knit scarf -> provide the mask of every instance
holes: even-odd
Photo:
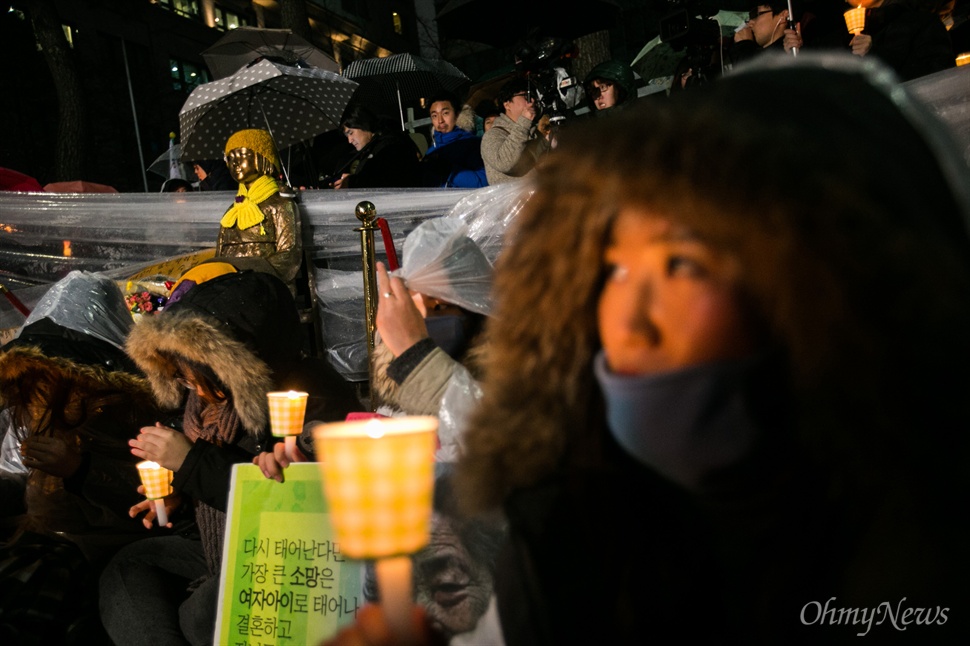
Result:
[[[218,446],[235,444],[243,430],[233,405],[228,401],[217,404],[209,404],[205,402],[194,393],[189,394],[184,415],[184,423],[185,435],[193,441],[202,439]],[[218,575],[220,568],[226,517],[225,513],[199,501],[195,501],[195,514],[210,575]]]
[[[257,179],[247,188],[245,184],[240,183],[234,205],[224,214],[220,222],[222,227],[229,228],[236,226],[241,230],[247,229],[261,223],[264,219],[264,215],[258,205],[275,194],[279,192],[279,185],[273,177],[263,175]]]

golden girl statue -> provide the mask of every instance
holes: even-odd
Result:
[[[232,177],[240,184],[234,204],[223,215],[215,253],[216,258],[232,258],[231,263],[238,269],[252,269],[274,273],[293,289],[293,282],[302,261],[302,242],[299,212],[294,199],[281,194],[279,184],[275,178],[279,169],[279,158],[274,141],[268,131],[260,129],[245,129],[234,133],[227,141],[225,148],[227,166]]]

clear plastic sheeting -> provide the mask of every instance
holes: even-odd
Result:
[[[130,275],[171,258],[214,248],[222,215],[236,196],[231,191],[182,193],[61,194],[0,192],[0,281],[30,309],[50,285],[74,270],[101,272],[124,283]],[[385,219],[397,244],[424,219],[443,216],[470,190],[460,189],[359,189],[351,190],[311,190],[300,193],[298,200],[303,217],[303,239],[315,265],[354,270],[360,268],[360,222],[356,215],[356,205],[367,200],[375,206],[377,216]],[[17,328],[25,318],[5,299],[0,298],[0,328]]]
[[[456,462],[463,449],[462,437],[469,418],[482,395],[481,388],[468,371],[462,368],[453,373],[446,387],[438,413],[439,422],[438,433],[440,447],[436,453],[436,460],[443,462]]]
[[[455,218],[446,217],[424,222],[405,238],[401,268],[392,273],[402,278],[409,289],[459,306],[466,310],[488,315],[492,310],[491,290],[493,271],[492,264],[478,246],[467,234],[468,226]]]
[[[909,91],[915,95],[950,128],[955,143],[962,153],[964,161],[970,164],[970,66],[966,65],[949,69],[908,81],[903,84]]]
[[[367,381],[369,377],[363,290],[363,271],[347,271],[316,268],[314,274],[317,286],[319,309],[324,344],[328,360],[343,377],[351,381]]]
[[[72,271],[67,276],[50,287],[37,304],[23,325],[24,327],[43,319],[48,319],[59,326],[92,336],[122,349],[128,333],[134,324],[125,302],[124,296],[114,280],[102,275],[79,271]]]
[[[478,244],[490,261],[494,264],[507,240],[507,231],[535,190],[530,180],[525,179],[483,188],[470,192],[457,203],[448,215],[467,224],[467,235]]]
[[[331,362],[344,377],[353,381],[362,381],[368,378],[363,277],[358,253],[353,270],[347,265],[340,269],[320,268],[315,270],[324,344]],[[496,259],[503,244],[503,238],[514,219],[533,192],[529,184],[523,182],[484,188],[466,192],[441,219],[448,223],[445,228],[463,231],[480,246],[489,249],[491,254],[485,253],[489,261]],[[405,269],[410,263],[409,237],[403,244],[402,265]],[[456,296],[451,302],[467,307],[471,303]]]

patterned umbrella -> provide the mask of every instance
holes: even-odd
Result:
[[[182,151],[181,161],[185,162],[203,159],[217,159],[223,157],[225,141],[234,133],[245,128],[262,128],[270,131],[278,147],[282,149],[337,127],[345,109],[357,87],[357,83],[335,73],[317,69],[297,67],[260,59],[229,77],[201,85],[191,92],[179,115]]]
[[[332,57],[288,29],[269,29],[253,27],[239,27],[229,32],[210,47],[201,53],[210,71],[215,79],[227,78],[252,61],[264,56],[281,60],[290,64],[296,64],[302,61],[312,67],[339,73],[339,65]]]
[[[355,99],[379,112],[393,111],[395,106],[401,115],[402,129],[404,129],[403,102],[411,102],[441,91],[456,92],[471,79],[448,61],[428,59],[404,53],[380,58],[363,59],[350,62],[343,75],[360,83]]]

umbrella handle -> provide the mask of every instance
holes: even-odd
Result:
[[[788,0],[787,5],[788,15],[787,22],[787,26],[789,29],[796,30],[797,26],[794,17],[793,13],[792,0]],[[798,47],[793,47],[791,51],[793,57],[797,57],[798,51]]]

